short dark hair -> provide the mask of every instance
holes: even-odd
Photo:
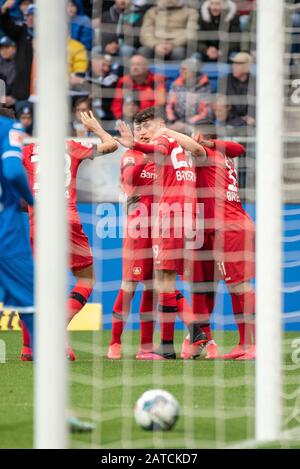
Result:
[[[153,106],[151,107],[145,108],[144,110],[140,111],[135,115],[134,119],[134,123],[136,124],[140,124],[146,121],[151,120],[158,118],[165,120],[164,112],[163,112],[162,108]]]
[[[73,108],[74,112],[78,106],[83,103],[87,102],[89,107],[91,107],[91,100],[89,96],[87,94],[86,96],[82,96],[78,98],[74,101]]]

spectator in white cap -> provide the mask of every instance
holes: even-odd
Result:
[[[33,109],[31,103],[27,102],[21,102],[17,104],[16,109],[16,116],[22,125],[26,133],[30,136],[32,135],[33,131]]]
[[[222,78],[219,83],[219,92],[226,95],[228,99],[228,103],[232,106],[232,113],[237,117],[239,117],[244,120],[245,124],[252,126],[255,126],[255,108],[256,86],[256,81],[255,76],[251,74],[252,59],[251,55],[246,52],[239,52],[232,58],[232,73],[227,76]]]

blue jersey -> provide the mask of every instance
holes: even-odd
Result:
[[[21,209],[20,198],[20,193],[11,180],[5,177],[4,166],[11,162],[13,163],[17,158],[21,164],[22,158],[22,141],[24,135],[22,125],[9,118],[0,116],[0,258],[8,258],[17,254],[30,251],[30,246],[28,242],[28,238]]]

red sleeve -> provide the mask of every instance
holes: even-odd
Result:
[[[134,187],[140,184],[140,176],[147,163],[147,159],[140,156],[140,154],[138,158],[133,152],[127,151],[123,156],[121,162],[121,180],[123,184]]]
[[[93,159],[94,155],[96,151],[95,145],[83,142],[79,142],[71,141],[69,145],[69,149],[71,156],[78,160]]]
[[[30,168],[29,167],[28,159],[32,153],[32,144],[31,144],[24,146],[22,150],[22,159],[23,165],[27,172],[28,173]]]
[[[160,154],[164,156],[168,156],[170,153],[170,144],[169,140],[165,137],[164,136],[160,136],[156,141],[154,144],[144,144],[139,142],[135,142],[134,147],[135,150],[140,151],[147,154]]]
[[[245,152],[245,147],[242,145],[236,142],[231,141],[213,140],[214,141],[216,150],[226,154],[226,156],[230,157],[231,158],[238,157],[244,154]]]

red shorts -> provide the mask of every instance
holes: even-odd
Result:
[[[202,249],[194,252],[191,260],[188,264],[188,267],[185,272],[185,278],[192,282],[214,282],[222,280],[230,284],[243,282],[251,279],[255,277],[255,231],[254,224],[247,224],[247,229],[237,225],[233,225],[225,231],[223,230],[212,231],[205,234],[205,241]]]
[[[194,230],[196,217],[195,214],[191,213],[186,217],[185,222],[186,224],[181,225],[180,222],[176,225],[177,221],[174,222],[174,217],[170,218],[169,226],[167,222],[165,225],[161,219],[157,222],[160,224],[158,231],[152,241],[153,246],[154,266],[154,270],[167,270],[176,271],[178,275],[183,275],[188,255],[187,253],[191,251],[197,238]]]
[[[152,280],[153,276],[153,258],[151,232],[150,219],[137,216],[137,212],[135,212],[128,214],[125,227],[122,250],[122,279],[126,281],[141,282],[148,280]]]
[[[70,258],[70,264],[69,266],[72,271],[82,270],[92,265],[93,263],[93,259],[91,250],[88,239],[84,232],[81,223],[70,223],[70,253],[69,251]],[[31,224],[30,229],[30,241],[33,252],[34,250],[34,241],[33,228]]]
[[[93,264],[93,259],[91,250],[88,238],[84,232],[81,223],[71,223],[70,226],[70,270],[75,271],[85,269]]]
[[[214,282],[216,276],[215,273],[215,264],[213,247],[214,241],[214,231],[205,231],[204,236],[204,242],[202,248],[198,250],[194,250],[186,253],[187,255],[187,260],[185,264],[184,275],[184,279],[193,283],[201,283],[200,287],[205,291],[209,289],[209,286],[204,285],[208,282]]]
[[[231,227],[225,231],[217,231],[215,235],[214,248],[214,255],[219,277],[223,280],[230,284],[235,283],[240,283],[251,279],[255,277],[255,232],[254,223],[251,227],[250,223],[246,229],[237,227]]]
[[[176,271],[178,275],[182,275],[184,270],[184,239],[180,238],[156,238],[152,240],[153,246],[154,268],[156,270],[167,270]]]

